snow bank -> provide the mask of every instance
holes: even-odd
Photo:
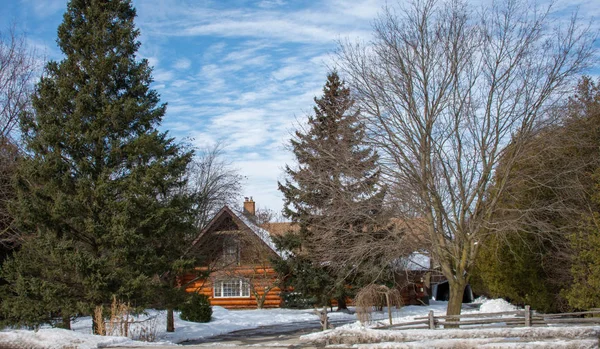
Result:
[[[33,349],[61,349],[68,348],[87,349],[120,346],[139,346],[165,344],[167,343],[149,343],[136,341],[123,337],[101,336],[86,334],[70,330],[60,329],[41,329],[37,331],[17,330],[0,332],[0,348],[11,348],[20,349],[24,348]]]
[[[374,343],[355,346],[359,349],[368,349],[372,348],[379,349],[429,349],[434,348],[438,349],[453,348],[457,349],[472,348],[499,349],[505,348],[516,349],[594,349],[598,348],[597,340],[590,339],[586,340],[559,340],[527,342],[524,343],[516,341],[510,342],[503,338],[497,339],[454,339],[434,340],[400,343],[391,342],[385,343]]]
[[[498,343],[515,341],[528,341],[524,344],[540,343],[555,344],[557,337],[566,343],[574,341],[579,345],[581,341],[586,342],[594,340],[597,349],[600,326],[574,326],[572,327],[539,327],[472,329],[466,330],[462,329],[418,330],[379,330],[364,328],[356,328],[352,329],[342,328],[300,336],[301,341],[317,344],[339,344],[350,345],[372,343],[387,343],[391,342],[398,343],[414,342],[414,346],[420,343],[427,343],[427,347],[439,347],[431,345],[433,341],[444,342],[458,344],[465,340],[483,343]],[[478,338],[482,341],[472,341]],[[456,346],[446,346],[451,348]]]
[[[481,303],[481,307],[479,308],[479,312],[483,313],[487,313],[506,312],[518,310],[519,308],[509,303],[503,299],[489,299],[482,297],[475,300],[475,303]]]

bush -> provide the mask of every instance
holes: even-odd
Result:
[[[196,293],[192,293],[188,298],[181,306],[180,309],[181,312],[180,317],[182,320],[194,322],[210,322],[212,314],[212,309],[208,297],[204,295]]]
[[[282,291],[281,295],[283,302],[282,307],[286,308],[297,309],[305,309],[312,308],[317,302],[317,297],[307,297],[298,292],[290,292]]]

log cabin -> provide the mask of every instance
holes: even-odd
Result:
[[[242,213],[226,206],[220,210],[200,233],[193,243],[194,252],[198,255],[200,263],[196,269],[196,273],[185,275],[181,281],[186,287],[186,292],[197,292],[209,297],[211,305],[221,306],[230,309],[265,308],[274,308],[282,306],[282,300],[280,296],[280,281],[270,262],[271,258],[285,258],[285,254],[277,250],[268,231],[254,223],[255,205],[254,200],[246,198]]]
[[[288,222],[268,223],[258,226],[255,221],[255,202],[251,199],[246,198],[241,212],[225,206],[216,214],[193,242],[193,248],[200,262],[195,273],[186,274],[181,280],[187,292],[196,292],[208,296],[211,305],[221,306],[230,309],[275,308],[283,306],[280,286],[282,281],[271,265],[272,258],[286,258],[286,251],[278,251],[271,237],[299,228]],[[428,258],[425,266],[421,258],[414,259],[420,253],[414,253],[410,256],[398,259],[399,263],[396,267],[395,283],[400,290],[404,304],[425,304],[431,293],[429,287],[431,271]],[[352,300],[348,299],[347,303],[351,304]]]

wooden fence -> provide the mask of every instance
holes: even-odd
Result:
[[[488,313],[479,313],[465,314],[450,316],[436,316],[433,311],[430,311],[427,317],[415,317],[413,321],[399,323],[388,325],[381,325],[374,328],[379,329],[418,329],[455,328],[460,327],[464,328],[483,327],[530,326],[545,326],[553,324],[567,324],[572,325],[595,324],[600,324],[600,310],[595,309],[590,311],[555,314],[540,314],[530,309],[530,306],[525,306],[526,309],[506,312]]]

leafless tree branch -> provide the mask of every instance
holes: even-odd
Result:
[[[459,0],[442,1],[416,0],[397,14],[388,7],[374,24],[375,38],[370,44],[341,42],[339,56],[342,68],[351,81],[367,123],[372,142],[381,153],[384,174],[396,193],[401,216],[420,217],[426,222],[427,238],[435,258],[451,285],[451,297],[448,314],[459,314],[464,289],[483,233],[489,229],[487,224],[509,179],[511,166],[498,168],[501,157],[510,164],[522,151],[535,126],[543,120],[543,116],[563,95],[572,78],[586,68],[593,57],[595,36],[574,17],[567,27],[550,30],[549,7],[543,11],[515,0],[496,2],[490,7],[477,12],[471,10],[469,4]]]

